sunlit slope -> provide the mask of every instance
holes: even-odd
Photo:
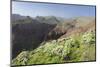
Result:
[[[71,62],[87,61],[93,61],[97,60],[95,58],[95,31],[93,32],[94,31],[89,31],[85,33],[80,35],[81,36],[72,36],[65,38],[54,40],[41,43],[41,47],[40,45],[37,49],[29,51],[22,51],[14,60],[13,58],[12,65],[24,65],[37,64],[41,64],[56,63]]]

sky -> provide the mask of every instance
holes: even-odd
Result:
[[[47,3],[43,3],[29,2],[17,2],[13,1],[12,4],[12,13],[15,14],[19,14],[25,16],[29,16],[33,17],[40,16],[54,16],[59,17],[70,18],[74,17],[87,16],[95,16],[95,6],[88,6],[84,5],[86,6],[80,5],[76,5],[68,4],[64,5],[66,4],[55,4],[51,3],[53,4]]]

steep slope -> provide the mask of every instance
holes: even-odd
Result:
[[[93,61],[97,60],[95,58],[95,33],[91,31],[90,31],[88,32],[87,32],[79,36],[71,37],[64,38],[56,40],[48,41],[40,44],[42,45],[37,48],[37,49],[29,51],[22,51],[14,60],[13,58],[12,65],[23,65],[38,64],[45,64],[58,63],[73,62],[88,61]]]
[[[41,23],[34,19],[34,20],[24,19],[25,22],[20,23],[19,21],[19,24],[17,20],[15,25],[14,23],[12,26],[12,36],[13,34],[12,40],[13,38],[12,45],[12,52],[13,56],[12,54],[13,58],[17,56],[22,50],[27,50],[34,49],[39,46],[40,43],[44,40],[44,36],[47,34],[48,34],[49,31],[55,27],[55,25],[45,24],[46,23]],[[25,21],[27,20],[27,22]]]
[[[47,34],[47,39],[58,39],[61,35],[62,38],[65,37],[72,35],[77,35],[81,33],[83,33],[89,30],[95,30],[95,17],[76,17],[78,18],[70,19],[69,19],[61,23],[58,23],[54,29],[50,31],[48,35]],[[63,35],[63,36],[62,37],[62,35]]]
[[[57,18],[56,20],[56,17],[42,17],[34,18],[34,19],[28,16],[27,18],[21,20],[13,21],[16,23],[12,24],[12,36],[13,34],[12,40],[13,38],[12,45],[13,43],[12,48],[13,46],[12,50],[13,58],[12,64],[15,65],[20,65],[35,64],[39,64],[56,63],[70,62],[83,61],[91,61],[95,60],[95,25],[95,17],[78,17],[64,20],[59,22]],[[86,50],[88,51],[85,51]],[[93,52],[90,52],[91,51]],[[88,54],[90,55],[87,55]]]

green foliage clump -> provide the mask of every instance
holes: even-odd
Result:
[[[20,53],[16,58],[12,60],[12,63],[15,63],[11,65],[16,65],[14,64],[19,65],[27,65],[28,57],[29,53],[28,55],[28,51],[24,51]]]
[[[40,46],[34,50],[26,52],[25,54],[25,52],[21,52],[17,58],[13,59],[13,60],[12,64],[19,65],[23,65],[27,64],[25,65],[36,64],[41,64],[56,63],[71,62],[86,61],[91,61],[95,60],[95,33],[93,32],[87,32],[83,34],[82,34],[79,36],[71,36],[69,37],[56,40],[48,41],[49,42],[44,42],[40,45],[42,46]],[[23,58],[27,58],[27,61],[24,61],[23,63]]]
[[[94,44],[95,42],[95,33],[93,31],[85,33],[82,37],[82,43],[85,44],[83,43],[88,44]]]

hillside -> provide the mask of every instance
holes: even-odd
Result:
[[[71,36],[67,38],[65,38],[54,40],[41,43],[41,46],[40,46],[34,50],[28,51],[22,51],[14,60],[13,58],[12,65],[23,65],[38,64],[45,64],[58,63],[73,62],[88,61],[95,61],[95,33],[90,31],[91,32],[87,32],[82,35],[78,36],[71,37]]]
[[[13,45],[11,46],[13,47],[12,50],[13,56],[12,54],[13,58],[17,56],[22,50],[27,50],[34,49],[39,46],[40,43],[44,40],[44,36],[47,34],[48,34],[49,31],[55,27],[55,25],[51,25],[43,23],[40,23],[36,20],[32,20],[31,22],[29,21],[26,19],[25,18],[25,23],[21,22],[23,23],[20,22],[18,23],[17,24],[18,20],[15,25],[14,23],[12,26],[12,32],[13,38],[12,36],[13,42],[12,40]],[[26,20],[27,20],[27,22],[26,24]]]
[[[12,16],[12,21],[22,20],[26,18],[26,16],[22,16],[18,14],[14,14],[10,15]]]
[[[65,20],[63,21],[65,22],[59,23],[54,27],[56,28],[54,28],[48,33],[47,38],[48,40],[48,38],[51,39],[58,39],[60,37],[63,37],[61,38],[66,37],[72,35],[78,35],[78,34],[87,32],[89,30],[95,30],[95,17],[78,17],[74,18]],[[61,35],[62,35],[63,36],[61,36]],[[57,36],[58,36],[58,37],[57,38]]]
[[[22,16],[22,19],[19,19],[12,21],[12,65],[21,65],[38,64],[56,63],[72,62],[81,61],[94,61],[95,59],[95,17],[78,17],[67,19],[58,17],[50,16],[45,17],[39,16],[33,18],[29,16]],[[21,15],[17,15],[20,16],[21,18]]]
[[[45,17],[41,16],[37,16],[35,19],[39,21],[41,23],[54,24],[56,24],[60,23],[64,21],[64,19],[59,17],[60,18],[53,16],[43,16]]]

